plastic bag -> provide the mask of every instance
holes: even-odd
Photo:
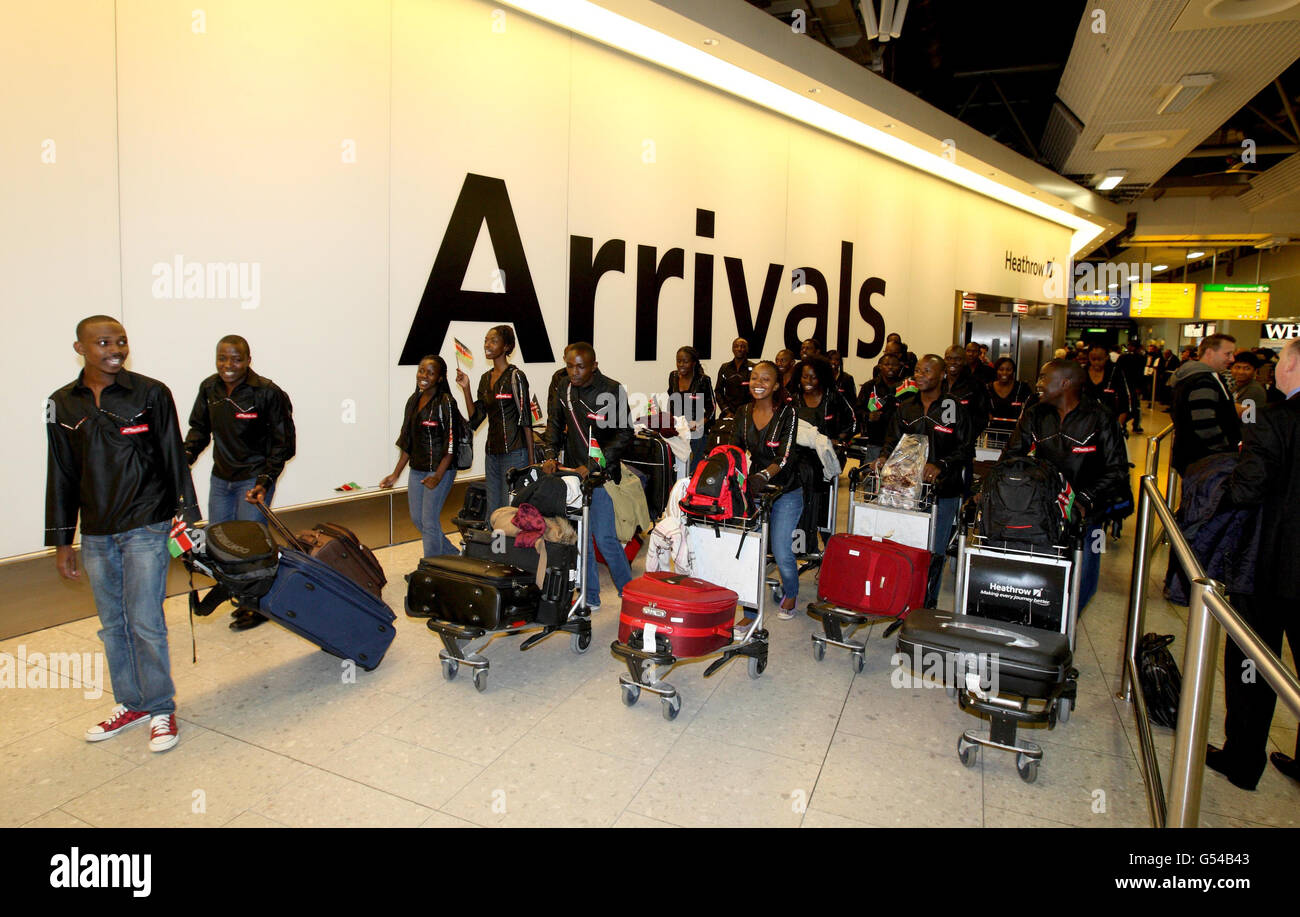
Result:
[[[880,471],[878,505],[910,509],[916,508],[921,498],[924,471],[928,458],[929,441],[927,437],[914,434],[908,434],[903,436]]]

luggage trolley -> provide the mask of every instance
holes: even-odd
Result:
[[[1013,430],[1009,429],[989,427],[976,438],[973,467],[974,481],[971,489],[978,491],[982,478],[1001,458],[1010,440]]]
[[[602,473],[591,473],[582,482],[580,507],[576,515],[571,507],[565,515],[576,526],[578,547],[574,569],[570,573],[570,582],[576,577],[576,584],[566,619],[558,624],[539,624],[534,621],[523,621],[494,630],[429,617],[426,626],[440,637],[444,645],[439,654],[444,679],[450,681],[455,679],[462,664],[471,667],[474,687],[481,692],[485,690],[490,662],[481,653],[495,638],[535,631],[520,644],[520,651],[526,651],[557,632],[570,633],[572,653],[582,655],[590,649],[592,635],[590,613],[586,591],[585,562],[585,540],[588,532],[591,497],[594,488],[602,485],[604,477]],[[510,474],[512,487],[515,475],[527,469],[514,469]]]
[[[894,506],[880,500],[878,473],[868,465],[860,465],[849,472],[850,503],[847,533],[889,541],[919,550],[929,551],[935,526],[935,503],[932,484],[922,482],[916,499],[901,506]],[[811,634],[814,658],[821,662],[828,644],[849,650],[855,672],[861,672],[865,666],[865,642],[851,639],[859,628],[889,620],[884,636],[890,636],[901,624],[902,616],[872,614],[848,609],[828,602],[818,601],[808,605],[808,613],[821,619],[823,632]]]
[[[757,679],[766,670],[770,635],[764,627],[765,595],[765,558],[767,554],[771,506],[782,492],[782,488],[768,485],[760,495],[754,513],[745,517],[715,522],[694,519],[684,513],[685,537],[690,540],[698,569],[709,571],[709,582],[736,592],[740,606],[755,609],[756,615],[743,639],[721,648],[719,656],[703,672],[708,678],[738,655],[748,657],[748,676]],[[661,677],[679,663],[708,657],[678,657],[673,654],[670,636],[656,632],[654,648],[647,648],[643,630],[633,629],[626,644],[616,640],[611,645],[611,653],[626,664],[628,672],[619,676],[623,703],[630,707],[636,704],[643,689],[660,696],[664,719],[672,721],[682,706],[681,694]]]

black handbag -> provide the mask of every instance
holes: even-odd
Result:
[[[1140,639],[1138,649],[1138,676],[1150,721],[1171,729],[1176,727],[1181,689],[1181,674],[1174,658],[1167,648],[1175,639],[1174,635],[1160,635],[1149,632]]]

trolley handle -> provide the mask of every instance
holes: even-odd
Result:
[[[311,548],[300,541],[288,527],[270,508],[265,502],[263,497],[259,494],[255,502],[267,520],[269,527],[282,537],[287,543],[291,547],[309,554]]]

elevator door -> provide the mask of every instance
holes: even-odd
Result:
[[[1052,359],[1053,350],[1054,321],[1049,317],[1039,317],[1021,316],[1019,323],[1019,343],[1018,354],[1014,357],[1017,361],[1017,377],[1031,385],[1036,382],[1041,366]]]
[[[989,347],[988,357],[991,363],[1003,356],[1014,356],[1012,352],[1012,316],[1005,314],[989,314],[973,313],[967,315],[965,343],[972,341]]]

